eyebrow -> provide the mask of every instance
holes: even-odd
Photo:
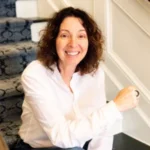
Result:
[[[65,29],[60,29],[60,31],[64,31],[69,32],[69,30]],[[85,31],[86,33],[86,30],[84,29],[80,29],[79,32]]]

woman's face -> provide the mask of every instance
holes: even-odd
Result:
[[[82,24],[82,22],[79,18],[73,17],[66,17],[61,24],[60,27],[58,35],[56,39],[56,49],[59,59],[59,65],[63,65],[65,67],[71,65],[73,66],[71,67],[76,67],[85,56],[87,52],[88,48],[88,39],[86,31]]]

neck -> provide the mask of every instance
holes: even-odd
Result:
[[[66,84],[70,87],[70,83],[73,73],[75,72],[76,66],[70,65],[64,65],[60,63],[58,63],[58,68],[63,79]]]

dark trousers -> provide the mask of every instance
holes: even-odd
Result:
[[[15,145],[14,148],[10,149],[13,150],[87,150],[88,145],[90,141],[86,142],[83,148],[78,147],[68,148],[66,149],[57,147],[43,148],[32,148],[29,144],[25,143],[24,143],[22,139],[19,139]]]

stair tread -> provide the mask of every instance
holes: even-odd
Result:
[[[131,137],[123,133],[120,133],[114,136],[113,149],[116,150],[150,150],[150,146],[146,145],[147,144],[142,143],[139,141],[135,139],[134,139]]]
[[[15,76],[11,77],[13,76],[7,77],[5,78],[7,79],[0,80],[0,99],[2,99],[13,96],[17,95],[21,95],[23,94],[23,90],[20,82],[20,75],[16,75],[18,76]]]
[[[18,22],[18,26],[20,23],[26,23],[27,21],[32,23],[35,22],[47,21],[47,18],[33,17],[35,18],[24,18],[10,17],[1,17],[0,20],[0,28],[6,25],[7,24],[8,26],[8,22],[10,27],[12,26],[13,28],[14,24],[16,27]]]
[[[11,57],[18,55],[24,54],[29,52],[31,51],[35,51],[37,46],[37,45],[38,44],[31,41],[26,41],[22,42],[10,43],[5,44],[1,44],[0,47],[0,58]]]

